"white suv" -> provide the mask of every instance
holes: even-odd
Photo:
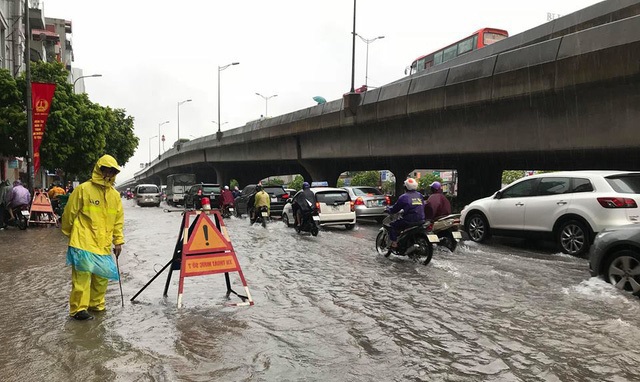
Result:
[[[347,230],[351,230],[355,227],[356,219],[356,213],[354,208],[354,204],[346,190],[341,188],[321,187],[313,187],[309,189],[315,194],[315,196],[319,219],[318,224],[321,226],[329,226],[344,225]],[[283,209],[282,220],[288,226],[294,225],[294,218],[292,204],[295,199],[295,196],[289,198]]]
[[[493,235],[548,238],[557,241],[562,251],[572,255],[582,255],[587,252],[596,234],[605,228],[640,222],[640,210],[636,201],[640,201],[640,172],[616,171],[566,171],[540,174],[519,179],[489,197],[477,200],[466,206],[462,212],[461,221],[472,241],[481,242]]]

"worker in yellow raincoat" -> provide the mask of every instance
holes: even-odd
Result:
[[[90,310],[99,312],[105,310],[105,295],[109,279],[118,280],[119,276],[116,263],[111,253],[112,246],[116,258],[120,255],[124,241],[123,231],[124,217],[120,195],[114,188],[115,176],[120,170],[117,161],[111,155],[104,155],[97,162],[92,173],[92,178],[74,189],[65,208],[62,220],[62,232],[70,238],[67,254],[67,265],[72,265],[72,288],[70,296],[70,316],[78,320],[85,320],[94,318],[86,311]]]

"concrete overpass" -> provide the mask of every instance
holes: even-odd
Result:
[[[463,202],[487,195],[499,188],[502,169],[640,169],[640,135],[637,130],[640,117],[640,1],[607,1],[567,16],[573,23],[566,20],[548,23],[473,53],[472,61],[446,67],[439,66],[424,74],[403,79],[360,95],[349,95],[341,99],[226,131],[220,142],[213,135],[200,138],[168,151],[135,176],[129,183],[152,182],[161,183],[169,173],[194,172],[201,179],[226,183],[233,177],[243,185],[273,175],[301,173],[306,179],[325,180],[334,185],[341,172],[351,170],[389,169],[400,179],[416,168],[456,168],[459,175],[459,197]],[[568,33],[557,36],[558,29]]]

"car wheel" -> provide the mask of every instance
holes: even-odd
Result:
[[[440,240],[437,246],[441,246],[449,249],[449,251],[454,252],[457,246],[457,241],[455,240],[451,231],[446,231],[439,235],[438,235]]]
[[[286,227],[290,227],[291,226],[290,223],[288,216],[286,213],[283,213],[282,218],[282,220],[286,226]]]
[[[563,223],[557,233],[557,241],[562,251],[567,254],[575,256],[580,256],[584,254],[588,251],[590,245],[589,242],[589,234],[585,224],[576,220],[570,220]]]
[[[640,254],[631,250],[623,250],[616,252],[611,256],[611,260],[607,269],[607,273],[608,281],[617,288],[637,295],[640,294]]]
[[[471,239],[475,242],[483,242],[489,238],[489,226],[487,221],[485,217],[479,213],[475,213],[468,218],[466,225],[466,229]]]
[[[385,217],[376,217],[375,219],[378,224],[381,224],[383,221]]]
[[[345,228],[348,230],[353,230],[355,226],[355,224],[345,224]]]
[[[239,210],[238,206],[236,204],[236,209],[235,207],[234,213],[237,218],[241,218],[242,216],[242,215]]]

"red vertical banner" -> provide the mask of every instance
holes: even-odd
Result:
[[[50,109],[53,96],[57,84],[32,82],[32,109],[33,113],[32,124],[32,134],[34,153],[33,163],[34,165],[34,174],[38,172],[40,165],[40,157],[39,150],[45,130],[46,122]]]

